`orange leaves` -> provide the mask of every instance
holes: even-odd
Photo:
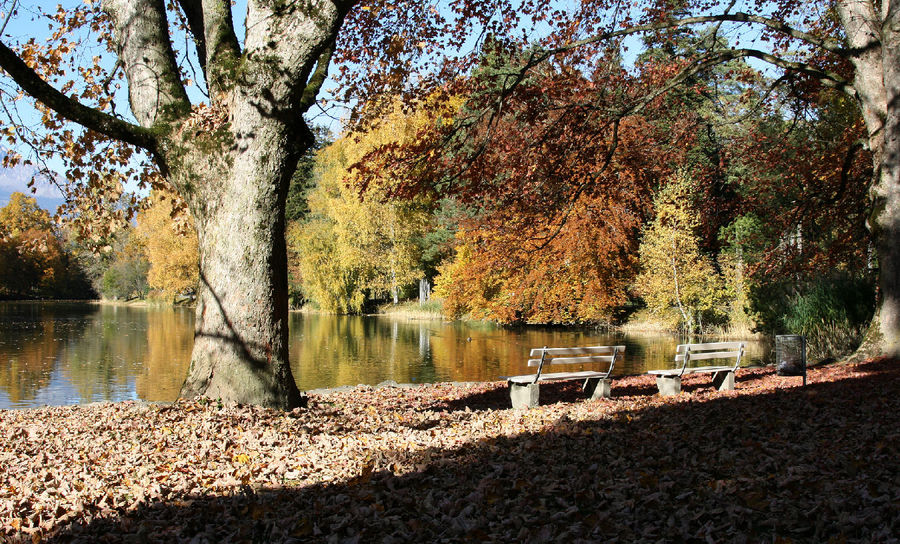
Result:
[[[43,168],[57,170],[46,174],[67,193],[68,201],[61,216],[74,222],[75,229],[88,237],[102,231],[106,234],[128,221],[131,212],[124,207],[135,201],[131,195],[121,198],[125,183],[152,183],[156,167],[135,157],[133,148],[72,124],[44,105],[27,100],[21,101],[4,93],[4,100],[11,99],[3,113],[8,117],[0,121],[3,134],[11,144],[30,151],[29,160]],[[46,32],[35,31],[17,39],[14,33],[7,42],[23,61],[50,85],[86,106],[127,118],[128,111],[115,111],[116,97],[123,73],[114,59],[107,55],[111,50],[109,20],[102,12],[99,2],[85,2],[79,5],[55,6],[48,10],[38,6],[18,14],[20,18],[33,17],[32,27],[46,25]]]
[[[626,202],[613,202],[603,198],[583,196],[568,209],[552,213],[518,217],[498,212],[496,217],[480,217],[481,226],[461,229],[457,235],[457,253],[453,262],[442,267],[436,286],[436,293],[444,298],[448,312],[459,315],[470,312],[476,317],[508,322],[522,321],[536,323],[561,322],[565,323],[608,320],[612,309],[625,302],[625,288],[632,275],[636,217],[626,212]]]

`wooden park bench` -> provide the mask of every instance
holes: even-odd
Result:
[[[584,380],[583,389],[593,399],[610,397],[610,376],[617,361],[622,359],[626,346],[605,346],[558,348],[550,348],[546,347],[531,349],[528,367],[538,366],[537,373],[513,376],[502,376],[509,384],[512,407],[517,408],[537,406],[539,401],[539,382],[573,380]],[[547,373],[543,370],[550,365],[560,364],[600,364],[608,367],[603,371],[587,370]]]
[[[698,344],[682,344],[677,347],[675,359],[676,364],[681,363],[680,368],[648,371],[650,375],[655,375],[660,395],[666,396],[679,394],[681,390],[681,378],[684,374],[695,373],[713,373],[713,385],[720,391],[734,389],[734,373],[739,366],[744,350],[744,342],[718,342]],[[694,361],[703,361],[735,358],[734,365],[706,366],[691,367],[690,363]]]

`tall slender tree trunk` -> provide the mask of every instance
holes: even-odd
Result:
[[[691,334],[693,331],[693,325],[692,320],[687,314],[682,304],[680,293],[678,275],[678,269],[676,263],[676,259],[678,255],[677,251],[677,247],[674,236],[672,242],[672,247],[671,264],[673,275],[673,280],[675,299],[679,310],[683,318],[685,329],[687,334]]]

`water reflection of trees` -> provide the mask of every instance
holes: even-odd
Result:
[[[100,306],[98,311],[88,318],[83,333],[65,346],[61,354],[61,370],[83,402],[121,400],[133,397],[134,377],[139,372],[147,351],[145,333],[147,325],[146,312],[142,309],[119,306]]]
[[[637,335],[608,334],[593,329],[533,328],[508,329],[470,323],[325,316],[294,316],[291,345],[295,372],[302,387],[309,388],[362,383],[374,384],[387,379],[403,382],[428,381],[490,381],[502,376],[528,371],[526,364],[530,349],[545,346],[626,345],[626,356],[614,373],[618,375],[639,374],[651,369],[673,367],[676,345],[685,341],[675,336],[655,334]],[[769,347],[765,342],[748,340],[745,363],[760,362],[767,359]]]
[[[0,345],[0,359],[9,362],[0,368],[0,386],[8,396],[11,403],[15,405],[34,398],[37,392],[48,385],[61,343],[55,336],[55,322],[36,323],[34,327],[7,327],[8,323],[4,323],[4,340]]]
[[[530,349],[544,347],[560,347],[621,344],[623,340],[614,336],[601,334],[593,330],[549,329],[528,328],[508,329],[490,327],[468,328],[456,324],[444,329],[431,340],[434,362],[441,375],[453,380],[492,381],[503,375],[509,375],[535,371],[526,367]],[[583,369],[594,369],[591,365]]]
[[[137,397],[147,400],[171,401],[176,398],[187,371],[193,340],[192,309],[140,308],[78,304],[3,303],[0,307],[2,330],[0,337],[0,360],[9,362],[0,366],[0,387],[7,395],[12,406],[29,406],[41,390],[50,386],[55,370],[63,378],[66,398],[54,402],[71,401],[75,402],[114,401]]]
[[[144,361],[136,380],[136,390],[139,398],[150,401],[173,401],[177,398],[188,371],[193,343],[193,309],[185,308],[166,309],[148,309],[146,337],[147,350]]]
[[[429,336],[428,331],[420,331],[421,326],[393,320],[324,315],[306,316],[292,313],[290,344],[292,369],[300,386],[305,389],[333,386],[337,384],[377,383],[389,379],[404,382],[414,381],[418,376],[423,364],[428,365],[427,346],[423,345],[422,336]]]
[[[39,303],[1,303],[0,308],[0,362],[7,361],[0,366],[0,387],[6,394],[12,405],[20,405],[34,399],[39,391],[47,387],[58,361],[65,360],[62,355],[67,344],[82,336],[84,332],[84,318],[97,309],[84,305],[43,304]]]
[[[500,376],[524,372],[529,350],[536,347],[618,344],[627,345],[625,361],[616,374],[639,374],[651,368],[671,367],[678,338],[662,335],[607,335],[594,330],[539,328],[505,329],[489,325],[362,317],[290,314],[292,368],[302,389],[376,383],[391,379],[400,382],[463,381],[493,381]],[[42,389],[52,386],[51,379],[63,378],[67,402],[87,402],[97,400],[118,400],[135,397],[153,401],[171,401],[176,399],[188,368],[193,340],[193,309],[141,308],[76,304],[0,303],[0,387],[14,407],[32,405]],[[767,360],[770,345],[752,341],[747,348],[748,362]]]

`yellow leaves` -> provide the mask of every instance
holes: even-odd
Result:
[[[147,277],[150,287],[159,290],[168,298],[196,288],[199,276],[198,268],[199,252],[197,235],[190,217],[184,209],[184,203],[171,191],[157,189],[150,194],[151,205],[138,215],[136,233],[141,240],[150,266]]]
[[[13,192],[6,207],[0,208],[0,224],[11,236],[17,236],[30,229],[49,230],[52,223],[48,212],[39,207],[35,198],[27,196],[20,192]]]
[[[674,328],[684,326],[692,330],[702,319],[703,313],[718,312],[723,292],[723,284],[710,259],[700,253],[698,240],[694,231],[701,216],[694,204],[696,197],[691,178],[685,173],[679,173],[671,177],[655,199],[656,219],[645,228],[639,252],[642,271],[635,280],[635,289],[644,298],[649,310],[669,327]]]
[[[251,459],[246,453],[241,453],[233,456],[232,461],[237,464],[246,464],[250,463]]]
[[[414,281],[421,276],[419,239],[427,228],[429,219],[427,208],[421,201],[397,202],[386,199],[392,183],[385,181],[370,185],[365,193],[360,193],[361,175],[349,167],[379,145],[389,145],[403,138],[410,120],[398,114],[375,129],[364,134],[347,135],[321,151],[316,158],[317,185],[308,195],[309,219],[305,224],[289,225],[288,244],[306,296],[316,302],[322,310],[338,313],[360,312],[368,291],[373,296],[385,296],[390,292]]]

